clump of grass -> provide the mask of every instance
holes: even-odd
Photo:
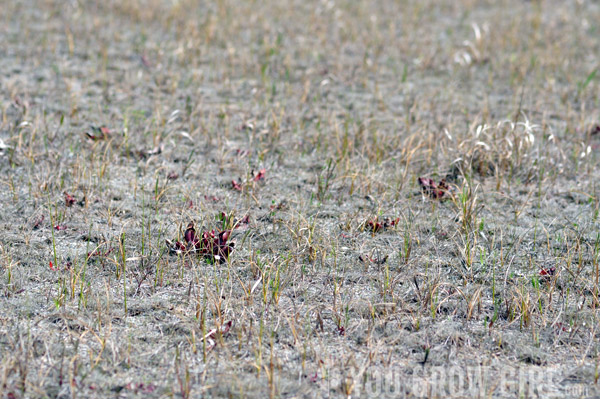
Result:
[[[502,181],[511,181],[516,176],[526,179],[530,179],[535,176],[537,155],[539,152],[536,146],[536,138],[535,133],[539,130],[539,126],[531,123],[525,116],[523,122],[514,122],[510,120],[500,121],[492,125],[484,124],[477,125],[456,147],[458,155],[453,164],[453,168],[457,169],[459,174],[466,175],[476,174],[483,177],[492,176],[496,178],[498,189]]]

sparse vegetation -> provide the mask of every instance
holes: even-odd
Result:
[[[378,1],[208,2],[148,0],[111,2],[3,2],[0,8],[0,225],[0,398],[129,397],[367,397],[371,377],[393,369],[400,382],[428,377],[435,368],[484,366],[501,375],[508,367],[556,373],[537,388],[570,397],[599,395],[600,239],[599,211],[600,87],[600,5],[593,1]],[[520,388],[489,385],[481,397],[518,397]],[[419,397],[408,384],[389,397]],[[422,392],[421,397],[453,397],[451,393]]]

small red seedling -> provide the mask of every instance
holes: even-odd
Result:
[[[287,209],[288,205],[287,206],[287,202],[285,199],[276,204],[274,203],[268,208],[272,211],[279,210],[283,210]]]
[[[49,261],[49,266],[50,270],[57,271],[61,270],[60,269],[58,265],[54,265],[52,261]],[[64,270],[69,270],[72,268],[72,264],[69,260],[65,265],[63,269]]]
[[[550,267],[552,268],[542,268],[539,273],[541,277],[542,276],[553,276],[555,273],[556,272],[556,268],[554,267]]]
[[[64,225],[59,225],[59,224],[55,226],[54,229],[58,231],[66,230],[68,228]]]
[[[592,136],[600,134],[600,124],[596,124],[591,130],[590,133]]]
[[[234,219],[233,224],[233,228],[236,229],[244,230],[248,228],[250,223],[250,219],[249,215],[245,215],[243,218],[239,219]]]
[[[265,177],[266,170],[265,168],[261,168],[255,175],[254,173],[253,181],[257,182],[258,181],[263,180]]]
[[[423,192],[430,197],[434,199],[442,199],[443,196],[448,193],[449,187],[445,180],[446,179],[441,179],[437,185],[433,179],[423,177],[419,177],[418,182]]]
[[[179,174],[174,171],[170,171],[167,176],[168,180],[175,180],[179,178]]]
[[[556,272],[556,268],[554,267],[551,267],[547,268],[541,268],[539,272],[540,280],[543,281],[549,281],[554,276]]]
[[[239,183],[234,180],[232,180],[232,188],[237,191],[242,191],[242,187],[240,183]]]
[[[567,332],[569,329],[561,322],[559,322],[554,326],[559,334],[562,332]]]
[[[381,222],[377,221],[377,218],[369,220],[366,223],[366,228],[370,231],[374,233],[378,232],[382,230],[383,230],[383,225]]]
[[[231,181],[232,189],[238,191],[243,191],[243,188],[244,184],[247,184],[251,182],[257,182],[261,180],[264,180],[266,172],[266,168],[262,168],[257,172],[252,171],[252,178],[248,180],[247,178],[245,181],[239,181],[233,180]]]
[[[65,205],[68,207],[70,207],[75,203],[76,199],[65,191],[64,193],[65,201]]]

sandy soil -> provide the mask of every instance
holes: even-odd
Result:
[[[600,145],[600,4],[596,1],[377,1],[216,1],[25,1],[0,4],[0,398],[212,397],[593,397],[599,394],[599,228],[598,149]],[[235,244],[228,257],[215,258],[213,245]],[[230,233],[227,243],[201,237],[211,231]],[[192,221],[199,241],[184,232]]]

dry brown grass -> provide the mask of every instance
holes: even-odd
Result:
[[[389,397],[465,397],[435,373],[452,369],[462,376],[475,367],[489,372],[480,396],[516,397],[520,387],[502,385],[508,369],[528,374],[541,395],[597,396],[600,355],[598,343],[600,236],[598,232],[598,162],[600,9],[594,1],[406,2],[247,2],[228,0],[203,5],[191,1],[7,2],[0,13],[0,210],[0,294],[0,397],[367,397],[387,388]],[[201,231],[231,229],[236,248],[226,262],[186,252],[173,253],[165,242],[181,241],[190,220]],[[417,178],[424,176],[450,185],[440,201],[419,190]],[[89,126],[110,128],[107,135]]]

